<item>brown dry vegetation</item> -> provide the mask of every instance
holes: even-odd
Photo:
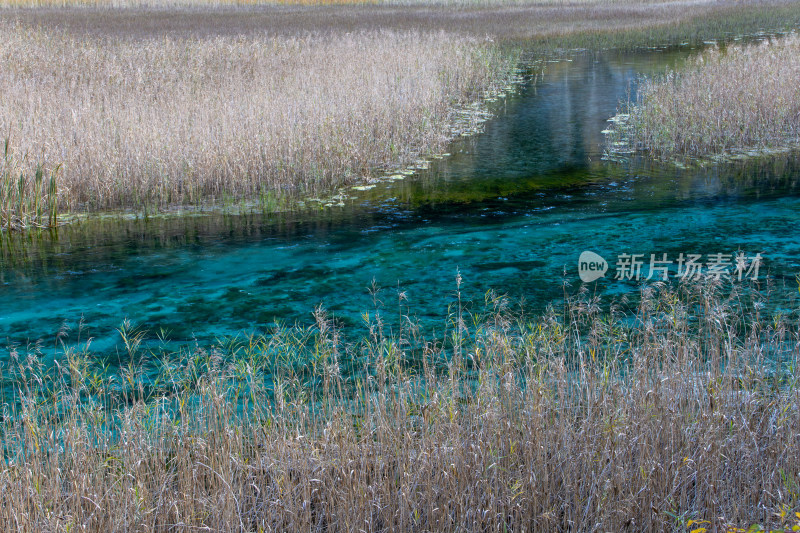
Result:
[[[588,294],[571,301],[564,312],[529,318],[510,312],[502,298],[489,297],[485,314],[469,316],[454,303],[447,334],[425,343],[406,316],[398,323],[390,310],[377,309],[363,315],[369,332],[351,341],[318,309],[314,328],[279,328],[272,335],[239,339],[177,355],[144,348],[142,334],[126,325],[121,330],[129,365],[116,374],[98,364],[88,348],[63,349],[56,355],[60,364],[48,371],[42,346],[12,351],[3,381],[6,395],[15,390],[1,423],[6,461],[0,474],[0,528],[12,531],[686,531],[690,520],[707,520],[708,530],[727,531],[757,523],[781,528],[800,506],[800,401],[797,323],[760,314],[763,298],[734,293],[726,298],[713,283],[646,290],[638,312],[607,315]]]
[[[163,7],[172,8],[180,6],[186,7],[203,6],[221,7],[226,6],[234,6],[241,7],[263,5],[312,5],[316,6],[329,5],[356,5],[376,3],[376,0],[0,0],[0,7],[36,8],[43,7],[86,7],[113,8]]]
[[[538,46],[547,44],[545,40],[572,34],[593,43],[596,36],[606,36],[611,33],[632,32],[627,44],[634,44],[633,37],[642,45],[671,45],[675,39],[704,38],[721,38],[723,33],[756,31],[800,23],[800,6],[796,0],[733,0],[619,1],[601,0],[582,2],[543,1],[533,2],[479,2],[453,6],[435,2],[384,3],[343,6],[302,6],[280,5],[230,6],[193,2],[182,6],[171,0],[155,0],[150,8],[146,2],[132,1],[129,8],[85,7],[80,9],[51,7],[0,9],[0,19],[29,25],[63,29],[78,35],[88,34],[126,39],[142,37],[198,37],[228,35],[298,36],[307,33],[332,34],[382,29],[447,32],[481,38],[488,36],[497,41],[534,42]]]
[[[573,0],[569,2],[562,0],[0,0],[0,7],[28,8],[49,7],[77,7],[126,8],[158,7],[163,8],[188,7],[242,7],[288,5],[346,5],[350,4],[361,5],[405,5],[430,6],[457,5],[470,7],[481,6],[525,5],[566,7],[564,6],[608,6],[613,4],[633,6],[637,5],[665,3],[665,0],[617,0],[613,2],[606,0]],[[669,2],[673,5],[684,3],[688,5],[697,5],[697,0],[680,0]]]
[[[660,78],[643,80],[637,102],[631,108],[627,125],[630,129],[631,142],[641,148],[663,157],[678,155],[700,156],[719,155],[756,150],[778,149],[798,145],[800,138],[800,37],[794,35],[767,41],[757,45],[733,46],[708,51],[677,73],[673,71]]]
[[[800,19],[800,4],[780,1],[768,4],[731,2],[635,3],[599,2],[477,6],[412,5],[204,7],[149,6],[123,8],[0,8],[0,92],[0,135],[10,140],[15,175],[24,174],[24,183],[32,184],[36,166],[43,165],[47,175],[60,164],[56,197],[61,210],[156,207],[184,203],[219,202],[221,198],[262,199],[267,203],[288,192],[317,191],[360,181],[384,168],[406,165],[422,154],[439,151],[452,131],[455,108],[505,84],[516,57],[496,43],[525,40],[536,47],[660,43],[787,24]],[[6,212],[0,226],[11,227],[30,215]],[[28,186],[22,206],[44,205],[53,199],[32,199],[33,188]]]
[[[58,182],[60,203],[68,209],[194,203],[226,195],[246,197],[279,190],[317,191],[361,180],[377,169],[406,164],[420,154],[441,150],[451,133],[453,107],[476,99],[505,80],[513,65],[485,43],[441,33],[375,31],[326,37],[257,38],[151,39],[136,42],[93,38],[83,39],[16,26],[0,26],[0,90],[5,96],[0,103],[0,131],[10,138],[12,152],[25,155],[28,164],[61,165]]]

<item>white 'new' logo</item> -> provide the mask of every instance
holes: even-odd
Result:
[[[603,277],[608,269],[608,263],[599,255],[590,251],[585,251],[580,254],[578,267],[580,279],[584,282],[589,283]]]

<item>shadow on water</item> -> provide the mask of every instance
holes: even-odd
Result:
[[[277,321],[310,323],[313,307],[321,303],[344,324],[359,324],[361,311],[375,307],[367,288],[373,282],[385,288],[377,297],[396,316],[397,288],[408,294],[408,309],[426,327],[441,331],[454,296],[456,271],[464,277],[463,294],[479,308],[485,291],[491,287],[538,310],[562,296],[564,281],[578,286],[577,259],[582,250],[595,251],[613,264],[619,254],[735,253],[760,254],[766,259],[762,277],[789,283],[800,270],[800,185],[800,158],[794,155],[694,169],[679,169],[642,161],[620,164],[602,161],[602,131],[638,75],[658,73],[686,57],[687,51],[675,50],[669,52],[584,54],[546,66],[514,95],[497,104],[497,117],[486,124],[484,134],[452,143],[450,155],[416,176],[356,192],[344,208],[285,215],[214,215],[140,219],[97,219],[47,232],[0,237],[1,338],[21,344],[40,338],[50,341],[66,321],[74,332],[82,317],[95,350],[111,355],[118,338],[115,330],[125,318],[151,331],[166,331],[175,341],[205,340],[242,331],[261,331]],[[637,293],[639,282],[600,279],[595,290],[613,295]]]

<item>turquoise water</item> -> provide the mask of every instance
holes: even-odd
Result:
[[[497,117],[486,124],[484,134],[453,143],[450,155],[420,174],[352,195],[344,207],[296,215],[211,215],[166,219],[106,220],[65,227],[51,233],[3,236],[0,245],[0,340],[24,345],[40,338],[49,347],[65,322],[74,341],[81,319],[85,323],[82,337],[94,336],[93,350],[113,356],[120,339],[116,331],[125,317],[154,334],[163,330],[175,341],[207,341],[222,335],[263,331],[276,322],[309,324],[314,307],[321,303],[345,326],[360,323],[360,312],[376,307],[368,288],[373,282],[383,288],[378,295],[388,316],[398,315],[397,290],[406,292],[402,312],[416,316],[425,327],[440,332],[454,298],[456,272],[463,276],[462,293],[474,310],[481,307],[486,290],[493,289],[538,310],[563,296],[565,280],[572,292],[579,286],[578,257],[584,250],[594,251],[609,261],[612,271],[595,283],[598,293],[636,295],[640,282],[610,280],[618,253],[666,254],[673,259],[681,253],[759,253],[765,258],[759,279],[792,286],[800,267],[800,159],[795,155],[684,171],[640,161],[621,164],[602,161],[602,131],[637,74],[659,72],[690,53],[679,50],[631,54],[583,54],[571,60],[547,64],[544,75],[533,78],[515,95],[496,105]]]

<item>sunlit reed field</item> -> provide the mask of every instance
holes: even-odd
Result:
[[[506,299],[488,292],[484,309],[469,314],[456,292],[442,334],[426,338],[417,327],[402,293],[375,296],[394,303],[363,312],[363,331],[344,331],[320,308],[313,326],[280,327],[267,335],[242,337],[175,353],[161,347],[158,333],[145,333],[126,323],[120,327],[120,369],[96,361],[85,331],[61,331],[56,342],[14,348],[3,359],[3,419],[4,464],[0,474],[0,527],[6,531],[676,531],[740,531],[755,524],[790,530],[800,509],[800,444],[799,333],[795,313],[774,316],[762,311],[769,295],[710,283],[645,288],[638,310],[606,305],[584,291],[543,315],[530,316],[514,310]]]
[[[662,157],[681,155],[705,157],[796,146],[800,143],[800,91],[797,84],[800,79],[800,37],[794,35],[753,45],[733,46],[708,51],[679,71],[671,71],[662,77],[644,80],[640,87],[637,101],[632,105],[627,123],[633,147],[646,150]]]
[[[439,33],[376,31],[327,37],[261,38],[152,39],[134,42],[76,38],[62,34],[5,25],[0,30],[0,92],[0,131],[9,138],[11,152],[31,169],[41,163],[47,170],[61,164],[57,179],[60,205],[70,210],[192,203],[224,196],[250,197],[285,191],[317,191],[360,181],[376,172],[411,162],[420,155],[442,150],[451,133],[453,107],[471,102],[509,82],[513,59],[474,39]]]

